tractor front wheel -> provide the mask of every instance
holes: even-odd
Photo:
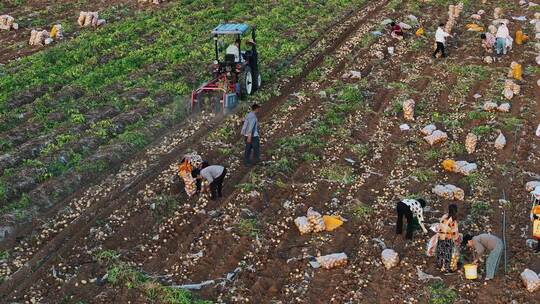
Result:
[[[249,66],[246,66],[244,71],[240,74],[239,81],[240,86],[241,90],[241,97],[244,98],[252,94],[253,92],[253,77],[251,69]]]

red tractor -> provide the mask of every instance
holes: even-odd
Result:
[[[215,48],[215,59],[212,68],[213,79],[192,92],[191,103],[191,107],[192,111],[202,110],[205,99],[205,95],[218,96],[218,98],[211,99],[214,107],[222,111],[234,108],[238,103],[239,98],[243,99],[252,94],[261,87],[261,76],[259,68],[258,57],[256,46],[256,29],[246,24],[236,24],[229,23],[221,24],[213,29],[212,33],[214,38]],[[235,38],[226,49],[223,57],[224,38],[228,37]],[[242,37],[247,35],[251,32],[251,39],[244,43],[241,42]]]

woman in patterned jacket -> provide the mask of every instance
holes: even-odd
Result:
[[[396,207],[396,211],[398,216],[396,226],[396,234],[401,234],[403,229],[403,217],[407,217],[406,239],[412,239],[412,235],[414,230],[413,220],[416,217],[420,226],[425,233],[427,233],[427,230],[424,225],[423,209],[426,205],[426,201],[422,199],[404,199],[397,203]]]
[[[436,250],[436,266],[443,272],[455,271],[457,268],[457,260],[452,263],[452,255],[454,251],[454,247],[459,245],[459,234],[457,217],[458,207],[454,203],[448,206],[448,213],[444,215],[439,221],[438,238]]]

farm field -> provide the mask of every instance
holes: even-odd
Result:
[[[10,14],[19,21],[19,31],[0,31],[0,283],[1,303],[540,303],[539,291],[528,293],[519,276],[526,267],[540,273],[540,256],[525,244],[531,238],[530,197],[524,184],[540,178],[540,139],[535,134],[540,112],[540,68],[535,59],[539,52],[531,19],[539,9],[520,5],[518,1],[463,1],[464,8],[454,25],[446,59],[432,59],[434,35],[438,23],[448,20],[448,5],[459,3],[445,0],[375,1],[356,0],[304,1],[164,1],[158,5],[136,1],[82,1],[8,0],[0,5],[0,14]],[[413,242],[395,235],[395,203],[405,197],[427,198],[426,223],[435,223],[453,202],[459,205],[460,232],[502,234],[504,214],[507,255],[493,281],[467,280],[462,271],[443,275],[424,251],[431,234],[416,232]],[[263,87],[240,106],[238,111],[226,116],[207,113],[188,115],[187,104],[191,91],[208,78],[214,49],[209,31],[226,20],[257,25],[257,46],[262,67]],[[177,165],[183,155],[193,150],[212,163],[228,167],[223,199],[188,198],[177,176]],[[466,31],[472,15],[481,9],[486,12],[477,23],[487,28],[497,7],[503,8],[511,33],[521,28],[532,40],[516,46],[498,62],[486,64],[478,32]],[[242,166],[243,140],[239,133],[248,105],[254,102],[261,104],[260,121],[263,164],[252,168]],[[300,234],[293,220],[311,208],[325,214],[337,214],[348,220],[335,231]],[[28,47],[30,29],[47,29],[59,21],[65,29],[65,39],[43,47]],[[509,101],[502,94],[512,60],[524,66],[520,92]],[[312,268],[307,257],[346,252],[348,264],[332,269]],[[445,171],[440,164],[447,158],[477,163],[478,170],[467,176]],[[99,28],[79,28],[76,21],[80,10],[98,10],[107,23]],[[464,189],[464,201],[454,201],[437,196],[431,191],[438,184],[452,184]],[[403,41],[390,38],[384,22],[387,18],[412,24]],[[430,146],[420,131],[430,123],[448,134],[447,141]],[[399,266],[386,270],[381,261],[380,241],[400,254]],[[484,111],[484,102],[511,103],[509,112]],[[415,100],[414,120],[406,121],[401,104],[408,99]],[[469,153],[464,143],[469,132],[479,137],[475,153]],[[500,132],[507,138],[501,151],[493,146]],[[418,270],[442,278],[426,281],[419,279]],[[416,16],[426,32],[422,37],[414,34],[419,25],[410,15]],[[181,285],[204,283],[201,289],[187,290]],[[411,130],[399,130],[405,122]],[[512,16],[526,16],[526,22]]]

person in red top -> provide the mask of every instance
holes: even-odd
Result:
[[[403,38],[403,31],[401,27],[397,24],[395,22],[391,22],[390,24],[391,28],[391,36],[394,38],[400,39]]]

